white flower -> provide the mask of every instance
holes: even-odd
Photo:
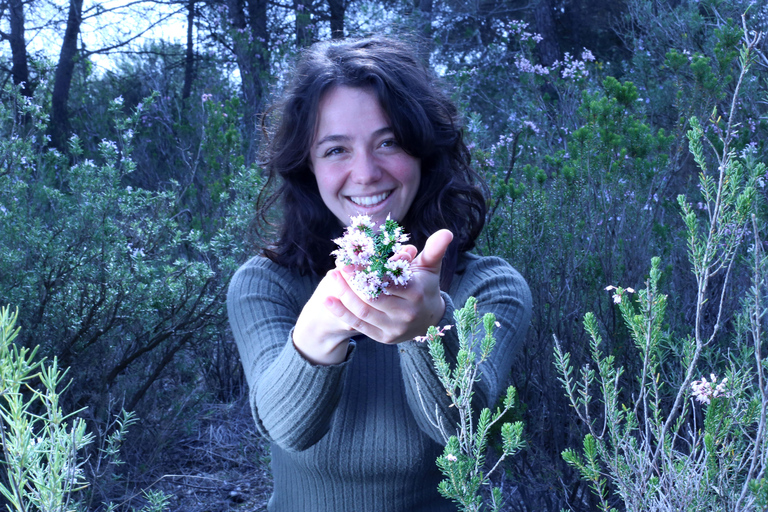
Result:
[[[710,404],[713,397],[730,396],[730,394],[726,392],[725,388],[728,379],[726,377],[717,385],[717,378],[713,373],[710,376],[711,381],[709,383],[704,376],[700,381],[693,381],[691,385],[693,397],[702,404]]]
[[[334,240],[339,248],[331,253],[341,264],[354,265],[356,269],[351,280],[351,286],[365,298],[372,300],[382,294],[390,295],[388,288],[395,286],[405,286],[412,276],[409,259],[388,260],[401,249],[401,243],[408,240],[408,235],[404,233],[399,225],[388,217],[386,221],[380,228],[378,234],[374,233],[375,225],[370,216],[360,215],[352,218],[342,237]]]
[[[386,263],[386,273],[392,283],[397,286],[405,286],[412,276],[412,272],[408,260],[401,259],[399,260],[391,260]]]
[[[537,136],[540,132],[540,131],[536,124],[531,121],[524,121],[523,125],[527,127],[533,131]]]
[[[351,218],[351,222],[348,230],[362,230],[365,228],[374,229],[375,225],[371,217],[363,214]]]
[[[375,254],[375,247],[374,242],[366,233],[358,231],[347,232],[344,237],[334,240],[334,242],[341,248],[331,253],[347,265],[368,265],[370,258]]]
[[[448,453],[445,457],[446,460],[450,462],[455,462],[458,460],[456,456],[452,454]]]

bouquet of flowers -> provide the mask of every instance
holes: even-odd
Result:
[[[374,222],[366,215],[360,215],[352,218],[342,237],[333,241],[340,247],[331,253],[338,263],[355,266],[355,271],[351,284],[354,289],[368,299],[373,300],[382,294],[389,295],[388,288],[395,286],[405,286],[412,276],[408,259],[389,259],[400,250],[404,242],[408,241],[409,237],[398,223],[388,217],[376,233]]]

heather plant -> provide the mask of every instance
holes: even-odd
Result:
[[[636,292],[631,288],[608,286],[640,361],[639,369],[628,374],[603,343],[599,324],[594,314],[585,315],[584,326],[589,335],[591,361],[576,374],[568,353],[557,343],[555,349],[556,365],[569,402],[587,431],[582,450],[564,449],[563,459],[577,470],[598,498],[601,511],[616,510],[618,500],[626,510],[754,510],[766,507],[765,469],[768,462],[766,427],[768,400],[763,361],[766,262],[762,246],[766,226],[757,191],[766,173],[765,165],[757,162],[749,150],[738,156],[733,147],[738,127],[737,119],[739,90],[753,64],[761,34],[749,34],[744,22],[743,43],[739,57],[740,67],[729,109],[722,120],[716,110],[707,123],[717,128],[708,135],[697,118],[690,118],[689,149],[700,170],[699,183],[702,198],[697,209],[681,194],[678,199],[686,229],[689,260],[697,287],[693,324],[686,336],[671,332],[665,318],[669,298],[660,291],[661,259],[653,258],[645,288]],[[739,251],[751,241],[751,282],[743,291],[741,312],[728,321],[727,296],[734,292],[733,273],[742,268]],[[706,144],[714,157],[714,168],[704,149]]]
[[[662,283],[676,298],[666,309],[668,328],[678,336],[695,320],[688,305],[697,299],[695,278],[675,269],[685,258],[685,228],[675,197],[680,193],[695,193],[697,170],[686,140],[691,117],[707,118],[716,104],[719,112],[730,111],[732,93],[739,79],[738,60],[742,29],[727,18],[737,11],[736,3],[682,2],[672,5],[627,1],[629,23],[618,26],[633,56],[624,63],[607,63],[595,47],[596,61],[580,58],[586,73],[566,74],[537,60],[535,33],[519,24],[524,41],[513,41],[493,59],[506,70],[495,70],[494,65],[451,74],[463,94],[472,159],[490,185],[489,215],[477,251],[506,257],[530,282],[535,308],[528,338],[513,373],[528,424],[545,425],[562,422],[566,429],[531,428],[529,450],[509,464],[522,503],[538,492],[546,501],[527,507],[558,508],[569,502],[591,507],[580,483],[569,480],[575,475],[560,461],[547,461],[582,437],[576,426],[564,421],[572,409],[556,390],[557,376],[553,365],[535,364],[551,350],[552,333],[556,334],[579,367],[590,358],[588,336],[576,320],[591,310],[602,329],[603,346],[628,373],[640,372],[640,364],[627,342],[628,332],[620,310],[601,300],[595,291],[618,281],[638,288],[653,254],[662,257]],[[764,86],[759,68],[740,82],[731,145],[733,151],[760,158],[765,124],[759,117]],[[703,123],[704,136],[712,141],[724,133],[725,121]],[[737,294],[726,293],[724,321],[729,321],[738,304]],[[729,284],[739,290],[747,286],[746,272],[731,272]],[[495,95],[498,88],[484,86],[496,80],[509,90],[503,100]],[[552,482],[561,480],[563,492],[550,502]],[[492,114],[482,108],[482,98],[498,109]],[[547,476],[536,470],[537,465],[556,468]],[[704,203],[694,199],[691,206],[701,215]],[[711,366],[715,349],[703,354]],[[571,55],[582,57],[582,48],[571,48]],[[605,76],[612,69],[620,78]]]
[[[368,215],[360,215],[352,218],[350,224],[345,230],[343,237],[334,240],[339,248],[331,253],[336,259],[337,264],[351,265],[355,268],[351,282],[352,286],[366,298],[375,299],[382,294],[389,295],[389,288],[395,286],[406,286],[412,275],[409,261],[405,259],[389,259],[396,253],[400,251],[401,245],[409,239],[409,235],[405,233],[396,221],[388,218],[377,230],[375,224]]]
[[[444,453],[436,461],[445,478],[439,485],[439,493],[459,504],[463,511],[482,511],[485,503],[484,493],[489,494],[487,502],[491,510],[499,511],[504,499],[498,487],[490,488],[490,476],[504,460],[521,450],[524,443],[522,438],[523,422],[517,421],[512,423],[503,421],[504,414],[515,406],[516,392],[513,386],[508,387],[503,402],[503,408],[498,408],[494,411],[487,407],[478,412],[472,403],[474,383],[482,376],[481,366],[494,348],[495,340],[493,332],[497,324],[494,314],[488,313],[480,318],[475,297],[470,297],[462,308],[456,311],[454,315],[459,344],[455,367],[451,368],[446,359],[443,345],[440,339],[445,328],[430,327],[425,337],[439,378],[459,416],[458,425],[450,426],[438,422],[446,442]],[[502,441],[499,457],[491,468],[486,471],[486,454],[492,428],[499,423]],[[480,332],[481,325],[484,333]]]
[[[553,479],[571,477],[548,457],[557,458],[573,433],[565,419],[570,414],[565,400],[560,399],[556,390],[557,376],[553,366],[539,364],[551,349],[552,334],[567,340],[578,361],[585,359],[585,339],[575,323],[582,311],[593,310],[610,332],[609,345],[614,346],[615,335],[622,329],[620,319],[597,301],[595,291],[623,276],[635,285],[653,249],[667,255],[675,237],[662,235],[667,206],[660,190],[670,177],[670,136],[654,127],[645,119],[636,86],[610,77],[582,93],[582,102],[576,112],[578,123],[563,136],[559,146],[549,150],[533,127],[526,127],[490,147],[478,160],[493,164],[484,166],[491,193],[487,226],[478,243],[478,250],[507,258],[529,281],[535,309],[529,335],[512,375],[526,407],[526,423],[540,425],[563,424],[565,433],[551,428],[531,429],[527,455],[508,464],[524,492],[545,494]],[[530,469],[539,465],[558,468],[547,476]],[[560,507],[560,503],[534,503],[534,507]],[[550,128],[536,125],[538,131],[552,133]],[[523,501],[539,499],[522,496]]]
[[[481,114],[471,114],[468,121],[473,160],[486,177],[491,193],[486,228],[477,244],[480,252],[507,257],[534,285],[535,303],[543,306],[535,313],[534,330],[540,343],[549,343],[550,325],[557,330],[573,325],[573,312],[594,306],[593,288],[629,271],[638,276],[646,257],[637,247],[652,247],[656,224],[663,214],[661,190],[671,174],[670,156],[673,140],[663,129],[654,128],[645,116],[639,89],[631,82],[602,77],[591,51],[583,50],[578,61],[568,54],[547,68],[536,63],[532,48],[539,38],[522,24],[516,24],[514,32],[520,40],[520,49],[514,56],[517,86],[503,131],[497,136]]]

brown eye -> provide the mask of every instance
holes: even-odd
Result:
[[[337,155],[343,153],[344,149],[341,147],[333,147],[331,148],[330,148],[325,152],[323,156],[327,157]]]
[[[396,147],[398,146],[397,142],[393,139],[387,139],[381,143],[381,147],[387,147],[385,148],[392,147]]]

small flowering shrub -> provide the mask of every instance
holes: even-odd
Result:
[[[89,493],[84,491],[91,485],[85,465],[108,466],[121,464],[119,451],[128,427],[138,421],[133,414],[123,410],[116,420],[117,427],[101,444],[98,455],[91,461],[86,461],[81,451],[95,440],[95,436],[87,432],[85,421],[77,416],[81,411],[64,414],[60,401],[61,394],[66,388],[66,370],[61,370],[55,357],[50,364],[36,358],[37,348],[31,350],[17,346],[16,339],[21,328],[17,327],[18,311],[12,313],[9,307],[1,307],[0,312],[0,389],[4,390],[0,398],[0,444],[2,448],[3,474],[0,478],[0,488],[9,512],[66,512],[84,509],[85,504],[81,498]],[[145,496],[148,503],[139,512],[162,512],[167,509],[169,497],[160,491],[146,491]],[[117,510],[116,505],[109,503],[106,510]]]
[[[0,490],[11,511],[65,512],[76,506],[71,495],[86,485],[79,452],[94,439],[87,432],[85,422],[71,414],[64,414],[59,402],[61,390],[66,374],[58,366],[56,359],[49,366],[36,359],[36,351],[20,347],[14,343],[20,329],[16,325],[19,312],[11,313],[9,306],[0,309],[0,388],[2,392],[0,399],[0,444],[2,448],[3,476],[0,480]]]
[[[459,504],[463,511],[483,511],[484,500],[482,492],[490,485],[490,476],[506,458],[518,452],[523,446],[522,434],[523,423],[519,421],[513,423],[503,422],[501,426],[502,447],[499,457],[491,469],[486,472],[486,453],[491,430],[516,403],[515,387],[509,386],[503,401],[503,408],[493,412],[486,407],[477,415],[472,403],[473,387],[482,374],[480,367],[494,348],[495,342],[493,331],[498,325],[494,315],[489,313],[480,318],[476,306],[476,298],[470,297],[463,308],[454,313],[459,341],[459,349],[456,366],[452,369],[446,361],[444,349],[440,339],[443,335],[442,330],[432,326],[425,337],[439,378],[459,414],[460,419],[455,431],[442,432],[447,441],[444,454],[437,459],[437,465],[445,477],[438,487],[441,494]],[[488,501],[491,510],[498,511],[504,500],[500,489],[492,487]],[[479,332],[482,324],[484,335]]]
[[[589,483],[602,511],[618,510],[617,501],[628,511],[726,510],[743,511],[763,509],[768,503],[768,489],[764,474],[768,466],[768,400],[763,353],[768,264],[761,246],[766,227],[756,189],[767,167],[746,155],[740,159],[731,148],[737,128],[734,115],[740,86],[751,65],[760,35],[749,35],[745,27],[743,46],[740,55],[741,71],[737,78],[732,105],[718,137],[707,137],[696,117],[689,121],[690,152],[700,169],[699,179],[703,208],[695,210],[682,194],[678,199],[687,232],[689,259],[697,285],[694,322],[684,337],[670,332],[666,322],[667,296],[660,292],[661,258],[653,258],[645,290],[608,286],[641,363],[636,374],[624,378],[625,368],[617,364],[615,356],[605,350],[596,316],[588,312],[583,323],[590,338],[590,362],[576,375],[568,353],[556,342],[556,364],[567,398],[587,431],[580,451],[568,447],[561,455]],[[726,326],[724,311],[733,266],[751,237],[752,284],[743,297],[741,313],[734,317],[728,346],[717,334]],[[712,371],[709,380],[700,377],[702,366],[719,367],[725,376],[720,382]],[[714,172],[703,149],[706,142],[715,156]],[[716,125],[721,121],[714,116],[709,122]]]
[[[367,215],[360,215],[352,218],[342,237],[333,241],[340,247],[331,254],[336,257],[337,263],[355,266],[352,286],[366,298],[375,299],[382,294],[389,295],[388,288],[395,286],[405,286],[411,277],[410,263],[406,260],[391,260],[390,258],[400,250],[402,244],[410,238],[395,221],[388,218],[379,228],[378,233],[375,232],[375,223]]]

